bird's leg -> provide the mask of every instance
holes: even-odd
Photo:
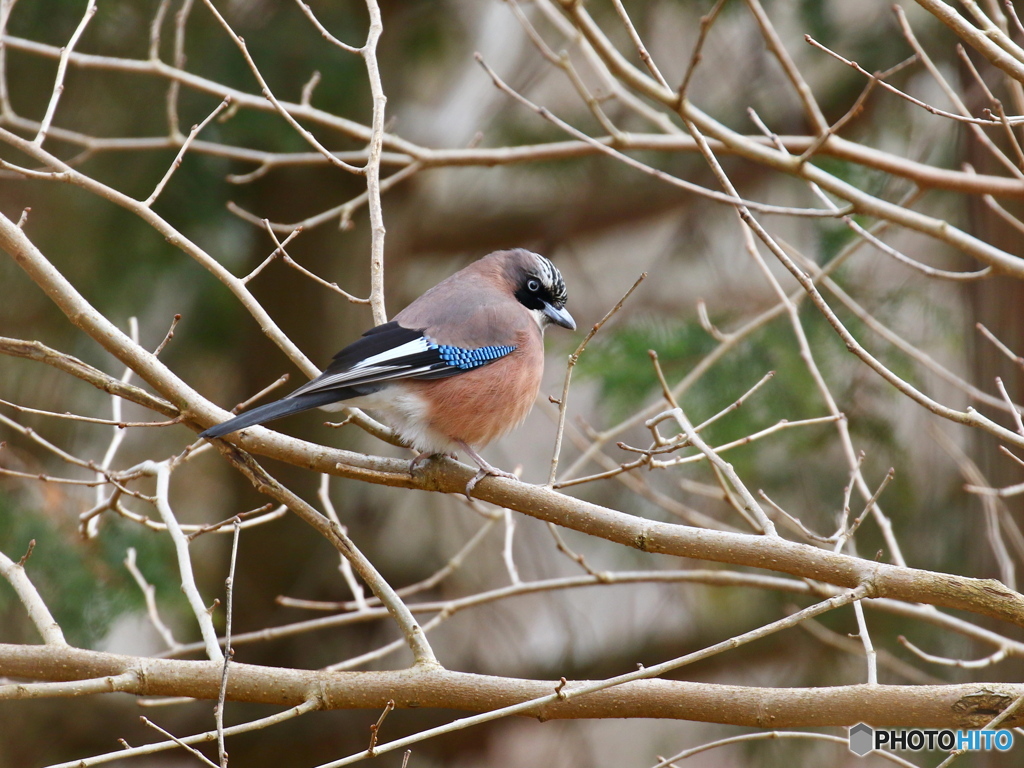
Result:
[[[466,487],[465,492],[467,498],[472,499],[472,492],[478,482],[488,475],[513,479],[518,479],[514,474],[495,468],[482,457],[470,445],[458,439],[457,443],[478,465],[479,469],[477,473],[469,482]]]

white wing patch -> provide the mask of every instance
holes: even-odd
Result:
[[[302,394],[330,389],[345,385],[355,385],[369,380],[375,382],[413,376],[430,371],[430,366],[411,368],[407,365],[387,365],[388,361],[399,359],[412,355],[429,351],[435,345],[423,336],[367,358],[347,370],[314,379],[287,396],[292,397]]]
[[[390,360],[428,351],[433,345],[424,337],[420,337],[399,346],[369,357],[358,363],[352,367],[352,371],[362,371],[367,368],[375,366],[379,363],[384,363]]]

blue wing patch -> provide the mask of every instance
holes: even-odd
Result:
[[[470,370],[502,357],[514,351],[516,347],[510,345],[490,346],[473,349],[468,349],[447,345],[431,345],[431,349],[436,349],[445,364],[463,370]]]
[[[385,382],[400,379],[430,379],[443,378],[472,370],[501,358],[515,351],[515,345],[495,345],[471,349],[450,345],[440,344],[424,335],[422,329],[407,329],[393,321],[368,331],[361,338],[338,353],[334,360],[320,376],[304,385],[288,396],[333,390],[353,390],[349,397],[378,389]]]

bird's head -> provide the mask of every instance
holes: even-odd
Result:
[[[551,261],[540,255],[524,249],[515,249],[504,252],[506,272],[514,289],[515,298],[530,311],[541,330],[552,323],[571,330],[576,330],[576,323],[565,307],[567,300],[567,292],[564,280],[561,274]]]

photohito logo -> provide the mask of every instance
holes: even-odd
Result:
[[[986,751],[990,750],[1007,751],[1013,747],[1013,733],[1008,730],[987,730],[905,729],[897,730],[875,729],[863,723],[859,723],[849,729],[849,750],[862,757],[877,749],[903,750],[914,751],[931,750],[951,751],[955,750],[970,751]]]

